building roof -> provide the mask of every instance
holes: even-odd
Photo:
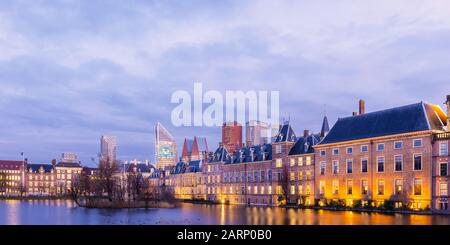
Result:
[[[321,138],[325,137],[330,130],[328,121],[327,116],[324,116],[323,122],[321,130],[320,135]]]
[[[291,149],[289,153],[289,155],[294,155],[307,154],[314,153],[314,149],[313,146],[314,146],[320,142],[320,140],[321,134],[312,134],[305,137],[300,137]]]
[[[52,172],[54,168],[52,164],[28,164],[27,167],[28,171],[30,171],[34,173],[36,173],[40,172],[41,168],[45,173],[50,173]]]
[[[171,173],[174,174],[192,173],[199,172],[201,171],[200,167],[201,161],[199,160],[194,160],[196,161],[191,161],[188,163],[182,161],[178,162],[172,170]]]
[[[276,136],[275,137],[274,143],[285,142],[294,142],[296,141],[296,137],[295,133],[292,128],[289,122],[283,125]]]
[[[135,168],[137,172],[143,173],[147,173],[151,172],[151,166],[143,163],[139,163],[137,164],[124,164],[123,167],[124,167],[126,172],[129,172],[134,171]]]
[[[209,151],[207,143],[206,137],[199,137],[195,138],[197,139],[197,144],[199,152],[209,152]]]
[[[211,159],[209,159],[209,162],[213,163],[220,162],[224,162],[231,159],[231,156],[225,148],[226,147],[220,146],[214,153]]]
[[[360,115],[342,118],[339,119],[326,136],[319,144],[320,145],[376,137],[398,134],[409,133],[430,130],[443,130],[446,123],[446,117],[445,113],[439,106],[427,103],[421,102],[418,103]]]
[[[74,162],[60,162],[56,164],[56,167],[63,167],[76,168],[80,168],[82,167],[80,163]]]
[[[22,166],[24,162],[23,161],[7,160],[0,160],[0,169],[7,170],[18,170]]]
[[[270,144],[261,144],[263,145],[250,146],[244,147],[236,151],[231,160],[225,162],[225,164],[230,164],[247,163],[265,161],[272,160],[272,145]]]

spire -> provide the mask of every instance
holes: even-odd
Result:
[[[328,133],[330,129],[329,128],[328,120],[326,115],[324,115],[324,117],[321,131],[320,136],[321,139],[323,139]]]

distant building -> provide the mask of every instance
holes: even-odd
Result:
[[[101,136],[101,159],[104,160],[108,159],[111,161],[116,161],[117,159],[117,148],[118,144],[117,141],[117,137],[113,136],[105,135],[103,136]]]
[[[190,139],[186,138],[183,145],[183,148],[181,157],[182,161],[187,162],[198,160],[202,162],[208,158],[209,151],[207,142],[205,137],[194,137],[194,139]]]
[[[56,188],[57,194],[62,195],[64,195],[69,194],[74,180],[77,176],[81,174],[83,168],[80,163],[76,162],[60,162],[55,165],[56,175]]]
[[[18,196],[25,192],[25,185],[23,177],[26,166],[26,161],[18,161],[4,160],[0,160],[0,196]]]
[[[156,140],[155,144],[156,164],[156,168],[164,168],[170,166],[175,166],[177,161],[177,145],[175,140],[173,136],[169,132],[162,124],[158,122],[155,128]]]
[[[236,122],[227,122],[223,124],[222,131],[222,143],[225,148],[228,152],[233,153],[239,148],[243,147],[242,140],[242,125]]]
[[[71,152],[64,152],[66,153],[62,153],[61,158],[61,162],[76,163],[78,162],[78,158],[76,154]]]
[[[56,173],[53,164],[28,164],[27,167],[27,186],[26,184],[27,195],[36,196],[48,196],[56,194]]]
[[[271,134],[271,130],[269,130],[269,125],[266,123],[258,121],[250,121],[246,123],[246,144],[250,146],[261,145],[261,144],[270,143]]]

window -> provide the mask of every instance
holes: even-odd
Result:
[[[320,175],[325,175],[326,163],[327,162],[320,162]]]
[[[322,157],[326,156],[326,154],[325,150],[321,150],[320,153],[321,158]]]
[[[298,160],[298,164],[299,166],[303,166],[303,157],[299,157]]]
[[[348,147],[346,150],[347,154],[352,154],[353,152],[353,148],[352,147]]]
[[[439,156],[448,156],[448,142],[441,142],[439,146]]]
[[[299,180],[303,180],[303,171],[300,171],[299,174]]]
[[[422,155],[414,155],[414,170],[422,170]]]
[[[223,182],[226,183],[228,178],[226,172],[223,177]]]
[[[290,179],[291,181],[295,181],[295,172],[293,171],[291,171],[290,175]]]
[[[414,195],[422,195],[422,179],[420,179],[416,178],[415,180],[414,178]]]
[[[290,190],[291,195],[295,195],[295,187],[296,186],[292,185],[290,187],[291,192]]]
[[[306,186],[306,193],[304,194],[308,195],[311,195],[311,187],[308,183]]]
[[[363,145],[362,147],[361,145],[361,152],[363,153],[367,153],[368,151],[368,146],[367,145]]]
[[[377,151],[383,151],[385,148],[385,144],[384,143],[380,143],[378,144],[377,145]]]
[[[242,172],[241,175],[241,182],[244,183],[245,181],[245,172]]]
[[[377,188],[378,186],[377,190],[378,188],[377,193],[379,195],[384,195],[384,190],[385,184],[384,180],[378,180],[378,183]]]
[[[413,141],[413,147],[422,147],[422,139],[416,139],[414,140]]]
[[[364,195],[368,195],[368,180],[362,180],[361,183],[361,194]]]
[[[254,182],[258,182],[259,176],[258,177],[259,172],[257,171],[255,171],[254,174]]]
[[[347,173],[350,174],[353,172],[353,160],[347,160]]]
[[[306,178],[307,180],[311,180],[311,171],[306,171]]]
[[[361,162],[361,172],[363,173],[367,173],[368,171],[368,160],[366,159],[362,159]]]
[[[306,158],[306,165],[308,165],[306,166],[311,165],[311,158],[312,157],[308,156]]]
[[[276,168],[281,168],[282,166],[282,159],[278,158],[280,159],[276,159]]]
[[[337,180],[333,180],[332,185],[333,194],[336,195],[340,194],[339,193],[339,181]]]
[[[272,192],[272,186],[268,186],[268,194],[270,194],[271,196]]]
[[[319,184],[319,193],[320,195],[324,195],[325,193],[325,181],[320,181]]]
[[[268,170],[268,178],[269,182],[272,182],[272,170]]]
[[[440,166],[440,176],[447,176],[448,172],[446,171],[448,170],[447,163],[441,163]]]
[[[338,174],[339,172],[339,162],[335,160],[334,162],[333,160],[333,174]]]
[[[403,142],[401,141],[396,141],[398,142],[394,142],[394,149],[402,149],[403,147]]]
[[[396,179],[394,185],[395,183],[395,194],[397,195],[401,195],[403,190],[403,183],[402,179]]]
[[[303,194],[303,187],[304,186],[300,185],[298,187],[299,192],[298,190],[298,194],[301,194],[299,195]]]
[[[398,172],[401,171],[402,171],[403,163],[403,157],[402,155],[398,155],[394,157],[394,163],[395,165],[394,170]]]
[[[279,145],[276,145],[276,153],[279,154],[281,153],[281,145],[277,144]]]
[[[384,165],[385,161],[384,157],[378,157],[377,162],[377,172],[384,172]]]
[[[248,173],[247,176],[247,182],[252,182],[252,177],[251,173]]]
[[[295,160],[296,159],[292,158],[290,160],[290,164],[291,168],[293,166],[295,166]]]
[[[265,180],[265,175],[266,177],[265,172],[266,171],[261,171],[260,176],[261,174],[261,182],[264,182]]]
[[[333,149],[333,155],[339,155],[339,150],[340,149],[337,148]]]
[[[352,195],[353,185],[353,181],[351,180],[347,180],[347,193],[348,195]]]
[[[448,184],[446,183],[441,183],[439,186],[439,192],[440,196],[448,196]]]

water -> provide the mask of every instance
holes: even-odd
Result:
[[[440,215],[414,215],[361,213],[348,211],[338,212],[334,211],[273,208],[218,205],[207,205],[183,203],[174,208],[166,209],[124,209],[120,210],[90,209],[77,207],[72,201],[59,200],[47,201],[23,201],[9,200],[0,202],[0,224],[15,225],[28,224],[51,225],[76,225],[83,224],[94,225],[98,224],[113,225],[131,224],[144,225],[201,225],[242,224],[252,225],[256,224],[267,225],[341,225],[432,225],[450,225],[450,216]]]

